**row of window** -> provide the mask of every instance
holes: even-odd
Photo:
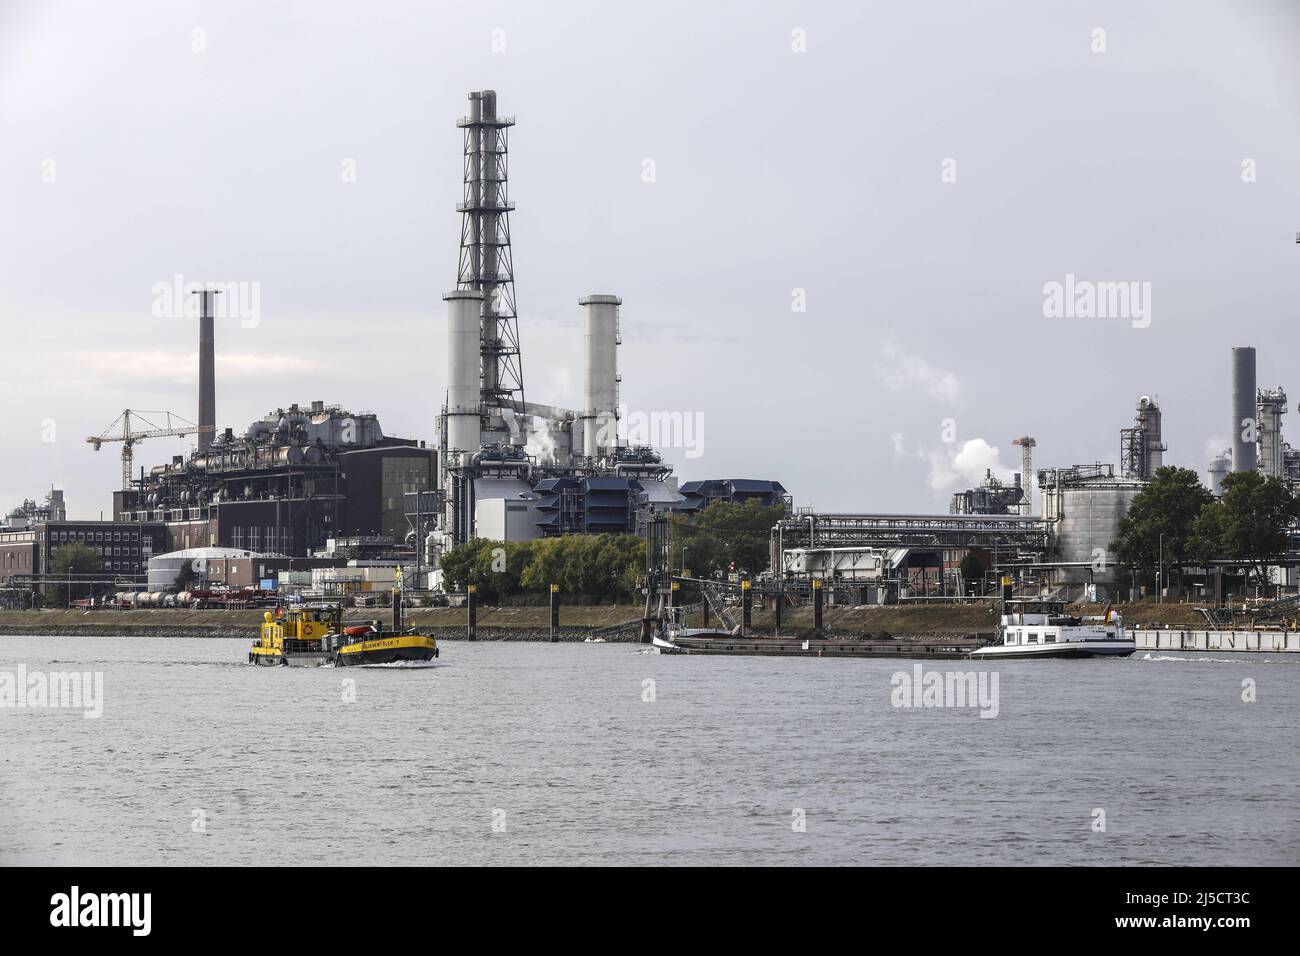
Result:
[[[104,558],[117,557],[139,557],[141,553],[140,547],[118,546],[102,546],[86,545],[92,551]],[[61,549],[57,545],[50,548],[51,556],[58,553]]]
[[[1031,644],[1035,644],[1039,643],[1039,634],[1036,632],[1026,632],[1024,643]],[[1055,633],[1048,633],[1043,636],[1042,643],[1055,643],[1057,639]],[[1016,643],[1014,633],[1008,643]]]
[[[264,529],[256,526],[234,526],[231,530],[231,547],[257,551],[264,546],[268,549],[288,550],[291,546],[292,538],[292,529],[288,526],[282,526],[279,530],[279,541],[277,545],[277,530],[275,526],[268,526]]]
[[[51,532],[51,540],[62,543],[75,541],[92,542],[131,541],[138,542],[140,538],[140,531],[86,531],[77,530],[73,531],[61,531]]]

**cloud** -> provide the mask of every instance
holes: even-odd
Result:
[[[886,345],[882,351],[886,364],[878,368],[885,386],[891,391],[896,392],[919,389],[936,400],[952,402],[957,400],[961,383],[954,373],[934,366],[921,357],[908,354],[897,345]]]

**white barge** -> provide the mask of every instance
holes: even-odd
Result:
[[[1125,657],[1134,653],[1137,643],[1124,629],[1121,616],[1109,608],[1101,617],[1085,617],[1065,614],[1063,603],[1048,601],[1008,601],[1005,605],[996,642],[971,652],[972,658],[1008,658]]]

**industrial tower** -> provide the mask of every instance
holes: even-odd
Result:
[[[497,115],[495,90],[469,93],[470,113],[456,122],[464,131],[464,197],[456,209],[463,214],[457,289],[482,293],[480,320],[481,399],[488,432],[508,433],[513,444],[523,444],[518,431],[503,420],[500,409],[507,408],[514,414],[523,414],[524,391],[510,239],[509,212],[515,207],[508,197],[508,131],[515,119]]]
[[[1020,513],[1027,516],[1032,514],[1032,499],[1034,480],[1032,469],[1032,450],[1036,445],[1036,441],[1033,437],[1023,436],[1012,441],[1013,445],[1022,446],[1022,483],[1024,487],[1024,495]]]
[[[215,361],[213,295],[221,294],[221,290],[195,290],[192,294],[200,295],[199,374],[197,451],[201,453],[206,450],[215,433]],[[125,445],[124,454],[131,446]]]

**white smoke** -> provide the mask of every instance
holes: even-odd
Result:
[[[554,464],[556,443],[549,431],[549,422],[543,418],[533,418],[533,426],[529,431],[525,452],[540,464]]]
[[[879,369],[883,382],[890,391],[896,392],[918,388],[936,400],[951,402],[958,398],[960,383],[956,375],[949,371],[933,366],[923,358],[905,353],[901,348],[895,345],[885,345],[882,354],[885,362]]]
[[[928,452],[929,468],[927,481],[931,489],[937,494],[962,490],[976,486],[983,481],[989,471],[998,479],[1010,485],[1016,470],[1001,463],[999,449],[980,438],[974,438],[959,444],[948,445],[939,450]]]

